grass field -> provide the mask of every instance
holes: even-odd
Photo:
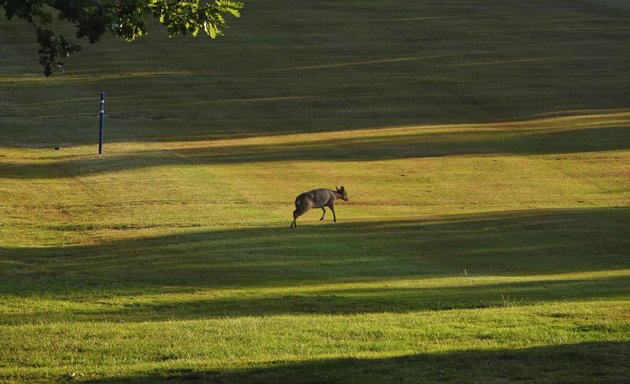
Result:
[[[625,1],[454,1],[269,1],[251,2],[221,40],[167,38],[159,28],[131,45],[109,37],[66,61],[66,73],[44,78],[31,31],[25,23],[0,19],[0,383],[389,383],[448,382],[495,383],[622,383],[630,377],[630,55],[630,8]],[[351,201],[337,204],[337,224],[317,210],[300,217],[297,230],[289,230],[295,195],[307,189],[345,185]],[[97,155],[99,92],[106,91],[105,154]]]

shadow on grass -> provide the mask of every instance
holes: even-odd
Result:
[[[254,162],[301,161],[365,161],[465,155],[512,154],[523,155],[560,154],[630,149],[630,129],[622,123],[616,123],[621,125],[560,131],[520,131],[516,130],[451,132],[445,133],[423,133],[312,141],[284,144],[243,145],[137,152],[133,154],[100,158],[83,158],[46,163],[4,163],[0,168],[0,178],[17,179],[49,179],[99,174],[120,171],[184,164],[191,165],[228,164]]]
[[[617,277],[552,281],[538,280],[524,283],[518,282],[485,285],[472,283],[468,285],[433,288],[387,288],[387,281],[378,288],[363,289],[355,288],[335,290],[312,291],[304,293],[269,293],[262,297],[256,297],[251,291],[239,293],[230,298],[212,297],[191,300],[189,296],[182,299],[174,298],[141,303],[130,301],[120,305],[100,301],[100,309],[84,310],[69,309],[57,313],[49,311],[45,312],[24,314],[0,314],[0,324],[37,324],[41,322],[66,320],[92,322],[97,318],[101,321],[120,322],[137,322],[179,320],[190,320],[233,317],[313,314],[346,315],[361,313],[400,313],[465,309],[498,308],[533,304],[541,302],[606,299],[627,299],[630,275]],[[198,297],[202,293],[192,293]]]
[[[292,231],[287,228],[261,228],[214,232],[203,232],[135,240],[99,245],[40,249],[0,249],[0,294],[20,297],[48,297],[54,300],[99,301],[102,305],[92,310],[66,309],[58,314],[78,320],[91,319],[95,314],[104,319],[134,321],[177,318],[197,318],[304,313],[345,313],[392,312],[494,307],[543,301],[622,297],[628,293],[630,275],[623,273],[608,275],[549,279],[546,275],[578,272],[619,271],[630,268],[628,231],[630,208],[616,208],[468,215],[442,220],[350,223],[334,225],[304,226]],[[396,281],[410,279],[425,281],[445,277],[460,277],[459,286],[446,283],[396,286]],[[32,313],[27,316],[1,315],[0,322],[35,321],[41,318],[51,319],[55,313]],[[469,280],[465,277],[505,276],[507,281]],[[147,295],[157,296],[140,302],[133,298]]]
[[[109,383],[113,384],[140,383],[337,383],[413,383],[436,382],[479,383],[499,383],[522,382],[551,383],[563,382],[580,383],[619,383],[626,382],[630,372],[627,362],[630,358],[630,343],[620,342],[601,342],[537,347],[524,349],[504,349],[492,351],[471,350],[430,354],[420,354],[389,358],[371,359],[347,358],[291,363],[273,362],[262,368],[255,368],[238,371],[206,371],[191,369],[172,369],[153,375],[141,375],[133,377],[110,377],[100,380],[84,381],[84,383]]]
[[[326,10],[308,3],[252,3],[247,20],[225,36],[230,43],[212,43],[212,49],[185,39],[166,39],[161,31],[147,35],[130,49],[106,38],[96,50],[72,59],[71,72],[47,87],[45,81],[15,82],[15,75],[41,73],[22,42],[30,40],[18,29],[2,24],[2,58],[12,64],[4,69],[4,101],[2,114],[11,119],[5,125],[11,133],[11,141],[28,144],[34,139],[52,147],[60,142],[88,144],[93,142],[92,121],[98,89],[108,89],[108,112],[118,119],[108,119],[107,140],[170,141],[202,138],[228,131],[268,132],[277,129],[296,132],[331,130],[340,127],[360,128],[376,120],[383,125],[433,122],[496,121],[559,110],[598,108],[626,108],[630,103],[627,50],[629,15],[618,7],[622,1],[582,1],[563,6],[539,3],[505,6],[505,2],[487,1],[472,7],[456,2],[430,6],[407,0],[397,7],[378,2],[356,6],[327,5]],[[252,60],[243,59],[243,52],[250,53]],[[156,61],[156,46],[162,53]],[[21,127],[12,129],[15,120]]]

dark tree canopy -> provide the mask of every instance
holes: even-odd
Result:
[[[222,35],[222,30],[227,27],[226,15],[239,16],[244,3],[231,0],[53,0],[0,0],[0,6],[9,20],[15,17],[23,19],[34,27],[39,45],[40,62],[46,76],[51,75],[53,68],[63,69],[63,58],[81,50],[81,46],[49,28],[54,17],[71,24],[76,28],[76,38],[86,37],[91,44],[97,42],[106,31],[130,41],[147,33],[146,22],[151,17],[158,19],[167,29],[169,36],[189,33],[195,36],[201,31],[213,38]]]

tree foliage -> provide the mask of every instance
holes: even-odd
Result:
[[[63,59],[81,50],[81,45],[52,30],[51,23],[55,17],[73,25],[76,30],[76,38],[87,38],[90,43],[97,43],[104,33],[109,32],[130,41],[147,33],[146,23],[152,16],[166,27],[169,36],[189,33],[196,37],[201,30],[212,38],[223,35],[222,30],[227,27],[226,15],[239,16],[244,3],[231,0],[53,0],[0,0],[0,9],[4,10],[6,17],[10,20],[15,17],[23,19],[34,28],[39,46],[40,61],[46,76],[51,75],[54,68],[63,69]]]

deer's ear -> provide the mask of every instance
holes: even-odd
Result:
[[[342,187],[338,190],[343,191],[344,191],[344,186],[341,186]]]
[[[339,190],[339,189],[336,185],[335,188],[338,192]]]

